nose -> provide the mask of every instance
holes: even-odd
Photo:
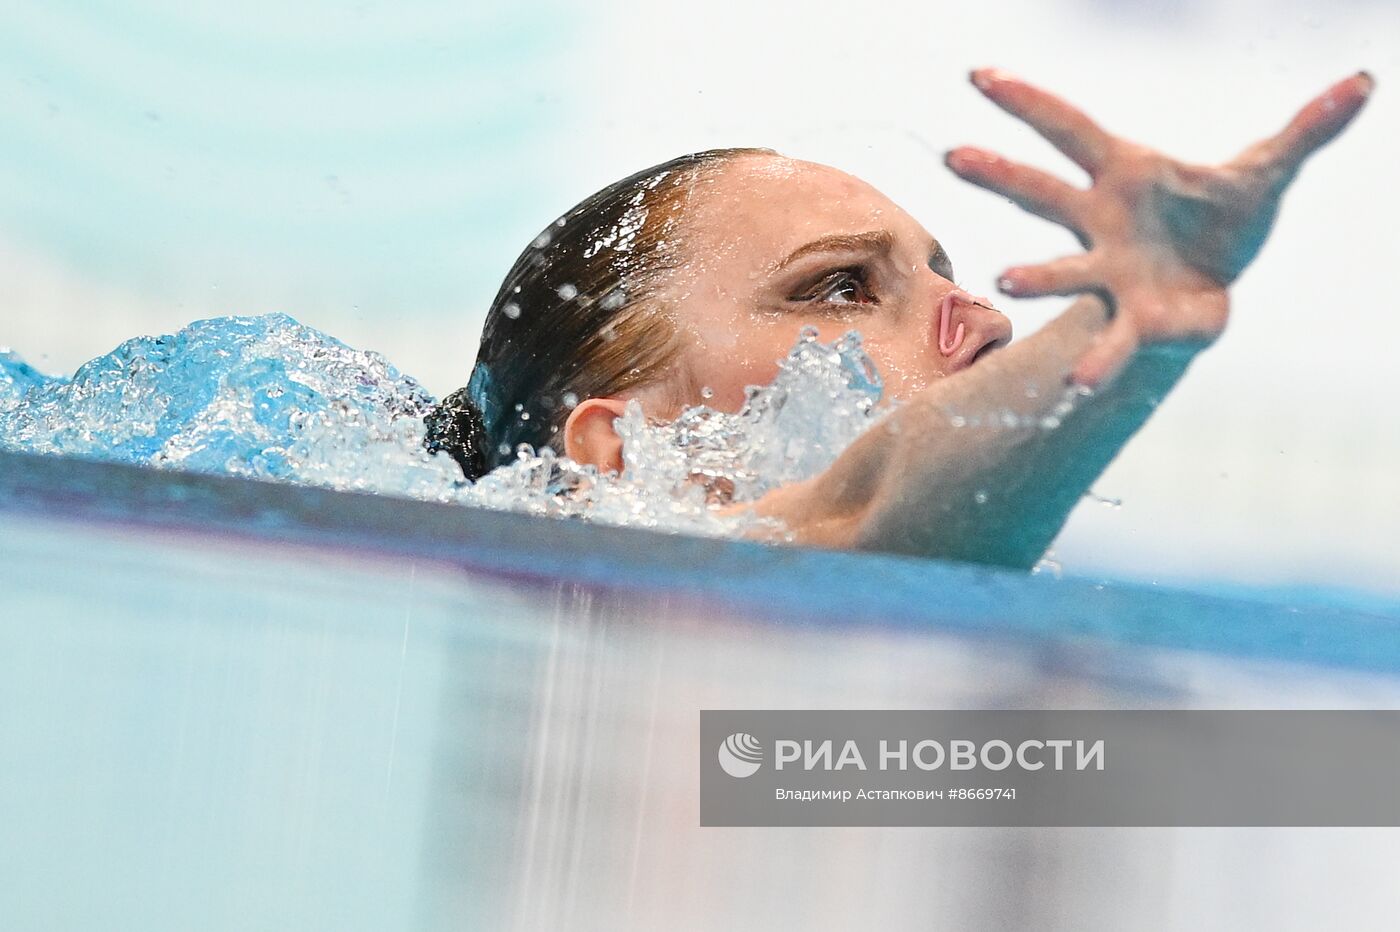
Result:
[[[1003,345],[1010,340],[1010,325],[1008,320],[993,307],[989,299],[976,297],[961,289],[954,288],[940,297],[934,322],[931,343],[937,346],[939,353],[957,368],[970,364],[983,350],[992,345]]]
[[[946,357],[950,357],[961,347],[966,335],[966,323],[961,320],[954,321],[954,308],[967,296],[957,288],[946,293],[941,300],[938,323],[937,344],[940,352]]]
[[[987,310],[997,317],[1002,317],[992,305],[990,299],[974,296],[959,288],[954,288],[945,294],[940,302],[937,324],[937,345],[941,354],[946,357],[951,357],[963,346],[969,331],[974,307]]]

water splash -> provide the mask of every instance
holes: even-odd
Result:
[[[781,535],[781,528],[727,504],[753,502],[772,487],[818,473],[880,416],[881,381],[855,333],[827,346],[805,330],[771,385],[751,390],[741,411],[732,415],[698,405],[668,424],[649,422],[634,402],[618,422],[628,470],[607,476],[545,450],[520,449],[516,459],[472,485],[445,454],[425,451],[423,417],[436,401],[418,382],[400,373],[377,353],[356,350],[283,314],[202,320],[171,336],[134,338],[80,368],[70,380],[43,376],[12,353],[0,353],[0,447],[403,496],[538,514],[717,536],[740,536],[762,530]]]
[[[21,400],[33,389],[58,380],[39,372],[25,362],[19,355],[8,349],[0,349],[0,414],[10,411],[20,404]]]
[[[231,317],[196,322],[175,335],[133,338],[81,367],[71,379],[53,379],[30,386],[18,402],[0,414],[0,443],[9,448],[189,470],[440,499],[451,497],[457,478],[450,460],[410,454],[433,398],[414,380],[400,374],[378,353],[355,350],[282,314],[259,317]]]

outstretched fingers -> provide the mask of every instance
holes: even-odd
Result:
[[[1096,272],[1097,258],[1092,252],[1068,256],[1037,265],[1009,268],[998,277],[997,286],[1002,293],[1015,297],[1033,297],[1053,295],[1074,295],[1101,288],[1103,284]]]
[[[1261,160],[1273,163],[1290,175],[1297,170],[1306,159],[1337,136],[1354,118],[1366,103],[1376,84],[1369,73],[1363,71],[1335,84],[1302,108],[1281,132],[1248,150],[1242,158],[1249,160]]]
[[[1080,208],[1086,193],[1046,172],[1015,162],[983,149],[965,146],[949,151],[945,157],[945,165],[963,180],[1008,198],[1028,212],[1081,233]]]
[[[1086,115],[1065,101],[998,69],[985,68],[972,71],[971,80],[978,90],[1004,110],[1024,121],[1093,177],[1097,176],[1107,158],[1114,139]]]

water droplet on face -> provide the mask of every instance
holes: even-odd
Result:
[[[949,418],[949,423],[955,428],[960,428],[967,425],[967,419],[961,415],[954,415]]]
[[[555,291],[562,300],[573,300],[578,294],[578,289],[572,284],[566,283],[559,286]]]
[[[518,319],[521,314],[521,310],[519,306],[512,302],[503,306],[502,312],[508,319]]]
[[[707,400],[713,398],[714,393],[713,389],[707,386],[701,388],[700,393],[701,397]]]

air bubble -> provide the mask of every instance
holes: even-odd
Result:
[[[556,292],[560,298],[567,301],[575,298],[578,294],[578,289],[572,284],[566,283],[557,287]]]
[[[704,399],[708,400],[713,398],[714,394],[713,389],[707,386],[701,388],[700,392],[700,396]]]
[[[989,498],[987,492],[983,490],[979,490],[975,492],[973,497],[975,502],[979,505],[986,504]]]
[[[502,308],[502,312],[508,319],[518,319],[521,314],[521,308],[516,304],[512,302],[505,304]]]

